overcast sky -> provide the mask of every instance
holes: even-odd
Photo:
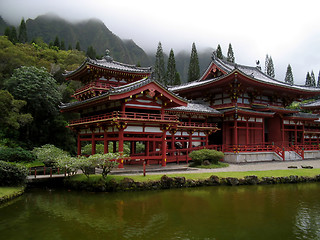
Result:
[[[320,2],[316,0],[293,1],[285,0],[270,0],[266,1],[250,0],[200,0],[196,1],[182,0],[163,0],[159,1],[141,0],[48,0],[0,0],[0,15],[7,21],[18,25],[22,17],[35,19],[38,15],[52,12],[66,19],[78,21],[83,19],[94,18],[101,19],[113,33],[124,39],[132,39],[147,52],[155,52],[159,41],[161,41],[164,51],[168,54],[171,48],[177,53],[181,50],[191,51],[192,41],[196,44],[198,52],[208,47],[216,48],[219,43],[225,56],[230,42],[232,44],[237,64],[255,66],[255,61],[260,60],[263,68],[266,54],[271,55],[275,67],[276,79],[283,81],[288,64],[292,65],[295,84],[304,84],[307,71],[313,70],[317,79],[320,68]]]

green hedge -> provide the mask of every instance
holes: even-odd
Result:
[[[33,162],[35,159],[36,161],[36,156],[31,152],[22,148],[19,147],[15,148],[3,147],[5,148],[0,148],[0,159],[1,161],[12,162]]]
[[[0,161],[0,186],[15,186],[24,184],[26,180],[28,173],[28,169],[24,166],[19,164],[6,162],[4,161]]]
[[[203,163],[203,161],[207,160],[211,163],[213,164],[217,164],[219,160],[223,159],[224,155],[222,152],[214,150],[208,149],[200,149],[202,150],[197,150],[190,153],[189,155],[192,159],[193,160],[195,165],[202,165]]]

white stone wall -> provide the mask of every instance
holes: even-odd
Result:
[[[226,162],[233,163],[248,163],[259,162],[266,161],[264,162],[273,161],[282,161],[282,159],[276,154],[272,152],[261,152],[257,153],[225,153],[224,161]]]

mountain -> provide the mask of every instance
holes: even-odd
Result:
[[[147,55],[140,47],[135,44],[133,40],[123,40],[121,39],[110,31],[101,20],[95,19],[90,19],[75,23],[70,22],[63,19],[56,15],[51,14],[41,15],[34,19],[28,19],[26,22],[28,38],[30,40],[40,37],[47,43],[53,42],[58,35],[59,40],[64,42],[67,49],[70,44],[74,49],[78,40],[79,41],[81,50],[86,51],[89,46],[93,47],[98,55],[103,55],[106,49],[110,49],[110,55],[117,61],[131,64],[135,64],[139,63],[143,66],[150,66],[151,62]]]

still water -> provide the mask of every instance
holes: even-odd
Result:
[[[255,186],[225,187],[208,187],[188,189],[179,189],[158,191],[120,193],[92,193],[58,190],[45,190],[33,189],[18,199],[7,205],[0,207],[0,239],[30,239],[34,240],[41,239],[150,239],[204,239],[208,240],[243,239],[266,239],[270,240],[282,239],[320,239],[320,183],[311,183],[309,184],[298,184]]]

